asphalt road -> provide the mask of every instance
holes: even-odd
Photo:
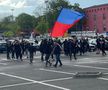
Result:
[[[66,56],[62,55],[61,59],[63,63],[63,66],[61,67],[58,66],[57,68],[53,67],[54,66],[49,67],[45,67],[45,62],[41,62],[40,57],[40,53],[38,52],[35,56],[35,58],[33,64],[29,64],[29,61],[25,56],[23,61],[11,60],[7,60],[5,54],[0,54],[0,90],[108,90],[108,56],[103,56],[100,54],[98,55],[92,52],[93,53],[88,53],[82,56],[79,56],[78,54],[78,58],[79,59],[70,61],[68,56]],[[78,72],[102,72],[103,74],[102,76],[98,77],[76,77],[78,78],[72,77]]]

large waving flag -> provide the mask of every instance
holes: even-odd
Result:
[[[51,34],[52,37],[59,37],[64,36],[64,33],[76,23],[81,19],[84,15],[80,13],[73,10],[68,9],[64,8],[63,8],[57,20],[58,21],[56,21]]]

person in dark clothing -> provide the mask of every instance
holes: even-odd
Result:
[[[32,64],[33,63],[34,53],[35,50],[34,49],[33,43],[31,43],[28,48],[30,60],[30,64]]]
[[[25,53],[27,57],[28,58],[29,58],[28,54],[29,42],[26,41],[25,44]]]
[[[80,55],[81,55],[85,53],[85,43],[84,38],[81,38],[79,42],[79,43],[80,48],[79,46]]]
[[[55,63],[54,67],[57,67],[58,63],[61,64],[58,66],[62,66],[62,62],[61,61],[60,56],[62,49],[62,48],[59,44],[58,42],[54,42],[54,46],[52,52],[53,53],[54,53],[56,59],[56,63]]]
[[[25,41],[23,39],[20,44],[21,44],[22,50],[22,55],[24,55],[25,49]]]
[[[15,54],[14,56],[15,52],[15,50],[14,43],[15,45],[14,41],[12,44],[11,42],[11,50],[12,56],[11,54],[12,59],[15,59]]]
[[[63,47],[65,55],[69,56],[68,55],[68,42],[66,38],[65,41],[63,43]]]
[[[51,54],[52,50],[52,45],[50,41],[47,41],[46,47],[45,50],[46,48],[45,52],[45,56],[46,66],[46,68],[49,63],[50,67],[52,63],[50,62],[49,58]]]
[[[44,57],[46,49],[47,39],[46,39],[42,40],[42,41],[39,48],[41,55],[41,61],[44,61]]]
[[[21,61],[22,61],[22,50],[20,42],[17,40],[15,42],[15,46],[14,44],[15,47],[16,59],[19,59],[19,56]]]
[[[96,54],[99,54],[100,52],[100,47],[101,49],[100,45],[101,46],[100,42],[100,38],[98,37],[97,36],[96,43],[96,50],[97,48]]]
[[[6,45],[7,51],[7,59],[10,59],[11,47],[11,42],[9,41],[8,40]]]
[[[72,54],[73,54],[75,61],[77,58],[76,57],[77,45],[77,41],[76,43],[75,39],[69,39],[68,44],[68,49],[70,60],[72,60]]]
[[[102,55],[105,56],[106,55],[105,48],[105,41],[104,37],[101,37],[100,40],[100,48],[102,52]]]
[[[54,44],[54,43],[53,39],[49,39],[49,42],[52,48],[53,48]],[[51,58],[54,62],[54,57],[52,53],[51,56]]]

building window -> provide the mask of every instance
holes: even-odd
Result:
[[[99,9],[102,10],[102,8]]]
[[[94,26],[94,30],[93,31],[97,32],[97,28],[95,24]]]
[[[100,8],[96,9],[99,10],[99,9]]]
[[[106,31],[106,26],[103,26],[103,31]]]
[[[93,19],[94,17],[94,21],[96,21],[96,16],[95,13]]]
[[[106,18],[105,14],[103,14],[103,20],[107,19]]]

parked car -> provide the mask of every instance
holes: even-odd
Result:
[[[7,48],[6,47],[6,42],[4,41],[0,41],[0,53],[6,52]]]
[[[95,51],[96,49],[96,39],[89,39],[88,43],[89,42],[90,51]]]

